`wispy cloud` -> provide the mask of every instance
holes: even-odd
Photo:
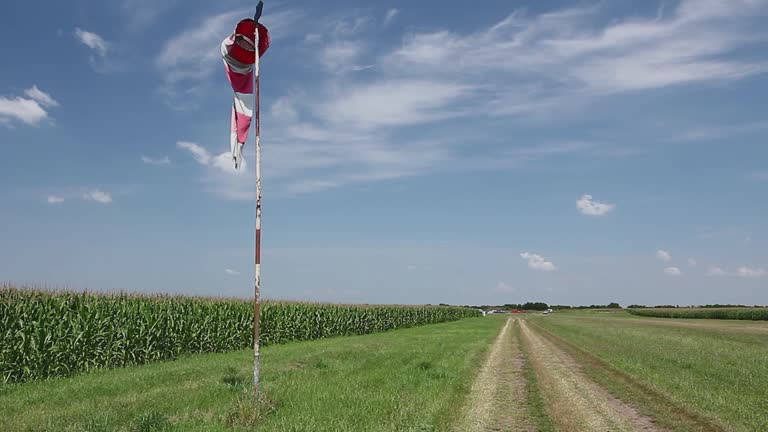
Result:
[[[383,26],[388,26],[399,13],[400,11],[396,8],[390,8],[386,13],[383,20]]]
[[[338,73],[352,71],[357,71],[367,68],[357,64],[357,59],[363,52],[365,48],[363,43],[359,41],[335,41],[330,43],[319,50],[318,57],[321,63],[329,72]]]
[[[586,194],[576,201],[576,205],[578,209],[582,214],[594,216],[599,216],[604,215],[615,209],[615,205],[611,204],[603,203],[593,200],[593,196]]]
[[[768,275],[768,271],[762,268],[753,268],[745,266],[740,266],[742,267],[737,268],[736,273],[737,276],[745,278],[760,278]]]
[[[0,97],[0,123],[10,123],[11,118],[30,125],[37,125],[49,115],[46,108],[56,107],[60,104],[47,93],[41,90],[35,85],[24,91],[25,97],[16,97],[10,98],[4,97]]]
[[[24,91],[26,96],[38,102],[41,106],[46,107],[56,107],[60,104],[47,93],[41,90],[35,85],[32,87]]]
[[[520,254],[523,259],[527,261],[528,267],[534,270],[548,272],[556,271],[558,269],[553,262],[547,260],[539,254],[525,252]]]
[[[672,266],[664,269],[664,273],[669,276],[681,276],[682,274],[681,270],[677,267]]]
[[[395,48],[377,43],[385,29],[380,15],[326,16],[300,20],[305,42],[292,45],[303,67],[313,67],[313,82],[278,96],[270,109],[264,111],[264,132],[270,143],[264,154],[264,170],[285,193],[307,193],[363,182],[387,180],[447,170],[511,169],[533,160],[579,153],[602,157],[622,157],[636,153],[635,149],[575,141],[548,146],[541,143],[484,144],[467,155],[468,137],[456,137],[454,129],[427,127],[494,116],[553,115],[601,98],[678,85],[736,80],[768,69],[760,62],[742,54],[741,49],[764,37],[748,30],[755,12],[764,6],[745,0],[732,7],[740,12],[715,8],[703,14],[687,0],[664,14],[606,20],[601,5],[530,15],[517,11],[491,25],[463,33],[451,29],[409,33]],[[206,80],[220,65],[217,46],[243,12],[234,11],[208,17],[166,42],[155,62],[164,79],[164,87],[195,92],[206,86]],[[252,198],[250,174],[227,179],[240,187],[227,187],[227,195]],[[613,205],[587,199],[582,208],[591,215],[606,214]],[[294,13],[277,20],[294,22],[303,15]],[[354,73],[361,65],[373,65],[363,73]],[[208,175],[206,181],[220,181],[218,176]]]
[[[768,130],[768,122],[754,122],[750,123],[721,125],[715,126],[705,126],[693,128],[685,131],[673,138],[673,141],[700,141],[713,140],[725,138],[731,138],[735,136],[765,131]]]
[[[110,44],[98,34],[78,28],[75,28],[74,35],[80,42],[92,50],[101,57],[104,57],[110,49]]]
[[[495,288],[494,292],[501,293],[515,293],[517,290],[511,285],[506,282],[502,281],[498,281]]]
[[[166,156],[159,158],[155,158],[143,155],[141,155],[141,159],[143,163],[151,165],[161,166],[164,165],[168,165],[171,163],[170,158]]]
[[[671,255],[668,251],[659,249],[661,250],[657,250],[656,255],[657,259],[662,260],[660,261],[668,262],[672,260],[672,256]]]
[[[177,141],[177,147],[185,150],[189,152],[194,158],[197,162],[203,165],[207,165],[212,161],[212,157],[209,151],[203,147],[198,144],[186,141]]]
[[[97,189],[96,189],[85,192],[82,196],[82,198],[87,201],[93,201],[102,204],[109,204],[113,202],[111,194]]]
[[[50,204],[59,204],[64,202],[65,200],[65,198],[59,196],[51,195],[47,197],[47,203]]]
[[[721,268],[716,266],[712,266],[708,268],[707,272],[707,276],[717,277],[726,276],[727,274],[728,273]]]
[[[240,272],[237,271],[232,269],[227,268],[223,270],[225,271],[224,272],[229,275],[240,275]]]
[[[693,258],[689,258],[687,261],[689,266],[694,267],[696,267],[698,264],[697,260]]]
[[[751,30],[760,11],[765,11],[766,5],[764,1],[742,0],[730,3],[728,8],[709,7],[713,2],[684,0],[667,16],[636,17],[616,20],[601,26],[601,6],[565,9],[534,16],[516,12],[488,28],[464,35],[448,30],[412,34],[401,48],[388,57],[387,62],[392,72],[431,74],[437,78],[462,76],[472,80],[482,79],[495,87],[500,109],[514,105],[516,112],[533,111],[553,107],[546,101],[553,100],[560,102],[699,82],[736,80],[768,70],[768,63],[738,55],[739,49],[765,39],[765,35]]]
[[[343,124],[363,129],[368,129],[387,126],[403,126],[430,122],[449,118],[458,115],[459,111],[455,109],[443,109],[447,105],[456,100],[469,89],[464,85],[448,82],[441,82],[429,80],[399,81],[394,80],[343,89],[329,103],[316,106],[316,113],[325,117],[328,121]]]

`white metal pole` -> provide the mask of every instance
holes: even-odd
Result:
[[[259,68],[258,29],[258,24],[254,37],[255,45],[254,84],[254,95],[255,99],[254,108],[255,132],[256,209],[255,236],[255,261],[254,284],[254,368],[253,377],[254,393],[259,394],[260,369],[259,331],[260,303],[261,265],[260,261],[261,235],[261,213],[262,199],[261,176],[261,157],[260,138],[259,77],[260,73]]]

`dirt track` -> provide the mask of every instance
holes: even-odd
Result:
[[[457,430],[464,432],[499,431],[535,431],[533,424],[527,417],[526,402],[526,385],[523,375],[523,361],[522,354],[519,349],[519,343],[512,330],[516,320],[508,319],[502,330],[496,339],[490,353],[477,378],[472,388],[469,404],[469,408]]]
[[[546,413],[557,431],[661,431],[650,418],[641,415],[632,407],[613,396],[585,375],[576,361],[550,341],[539,335],[523,319],[509,318],[496,340],[472,388],[465,414],[456,430],[464,432],[499,431],[536,431],[536,423],[529,410],[527,392],[531,383],[526,382],[524,372],[525,360],[521,348],[525,349],[535,373],[538,388]],[[514,327],[520,325],[522,342],[515,336]]]
[[[566,431],[659,431],[650,418],[642,416],[632,407],[614,397],[580,371],[580,367],[575,360],[552,343],[533,332],[522,319],[520,323],[524,340],[526,344],[532,364],[535,369],[541,392],[551,418],[558,429]]]

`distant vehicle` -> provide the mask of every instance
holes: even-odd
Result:
[[[542,313],[546,315],[547,314],[549,314],[553,312],[553,310],[551,309],[547,309]]]

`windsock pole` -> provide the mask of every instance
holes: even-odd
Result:
[[[255,135],[256,206],[255,237],[255,260],[254,283],[254,366],[253,377],[254,393],[259,394],[260,368],[259,329],[260,307],[261,265],[260,261],[261,250],[261,221],[262,203],[261,170],[260,128],[259,87],[259,75],[258,26],[257,24],[254,38],[256,51],[254,69],[254,91],[255,101],[254,105]],[[257,15],[260,15],[261,9],[261,5],[257,7]]]

